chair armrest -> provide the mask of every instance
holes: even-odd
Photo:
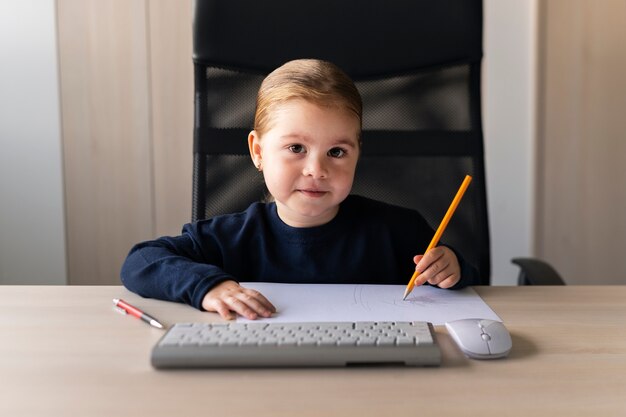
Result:
[[[518,285],[565,285],[564,281],[556,270],[549,264],[541,260],[534,258],[514,258],[511,262],[521,267],[518,279]]]

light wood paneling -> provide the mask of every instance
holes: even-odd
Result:
[[[179,234],[183,224],[191,220],[193,120],[193,75],[192,52],[192,0],[154,0],[149,3],[150,46],[152,109],[152,123],[154,158],[154,179],[156,235],[166,235]]]
[[[542,27],[540,34],[540,89],[538,161],[537,255],[551,262],[569,284],[586,283],[626,284],[626,264],[622,261],[626,237],[626,2],[622,0],[543,0],[540,5]]]
[[[192,18],[192,0],[122,0],[108,1],[58,0],[58,18],[68,250],[68,274],[70,284],[119,284],[119,269],[130,248],[137,242],[167,234],[177,234],[191,216],[193,113]]]
[[[150,115],[147,40],[146,2],[138,0],[57,0],[65,187],[65,205],[67,220],[68,272],[70,284],[102,284],[119,283],[119,268],[132,244],[150,237],[154,234],[152,171],[150,133]]]

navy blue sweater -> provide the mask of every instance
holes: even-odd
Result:
[[[415,211],[357,196],[349,196],[341,205],[337,216],[327,224],[309,228],[295,228],[287,225],[278,217],[275,203],[254,203],[244,212],[221,216],[185,225],[180,236],[161,238],[134,245],[122,267],[121,278],[124,285],[141,296],[186,303],[200,309],[203,297],[213,287],[224,280],[290,283],[322,283],[407,284],[415,268],[412,258],[426,249],[434,233],[423,217]],[[477,271],[455,251],[461,266],[461,280],[454,288],[479,284]]]

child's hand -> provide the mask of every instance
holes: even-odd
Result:
[[[260,316],[265,317],[269,317],[276,312],[276,308],[260,293],[256,290],[244,288],[234,281],[224,281],[213,288],[205,295],[202,302],[202,306],[205,310],[219,313],[221,317],[228,320],[232,320],[236,318],[236,314],[240,314],[248,319],[253,320]]]
[[[416,265],[416,270],[421,272],[415,280],[415,286],[419,286],[427,282],[432,285],[438,286],[441,288],[449,288],[455,285],[460,279],[460,266],[457,258],[453,251],[445,246],[433,248],[424,255],[418,255],[413,258]]]

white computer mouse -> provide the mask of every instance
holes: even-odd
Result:
[[[512,341],[509,333],[502,322],[488,319],[483,319],[474,318],[470,319],[461,319],[445,323],[448,332],[460,348],[468,357],[478,359],[492,359],[506,357],[510,351],[512,346]]]

